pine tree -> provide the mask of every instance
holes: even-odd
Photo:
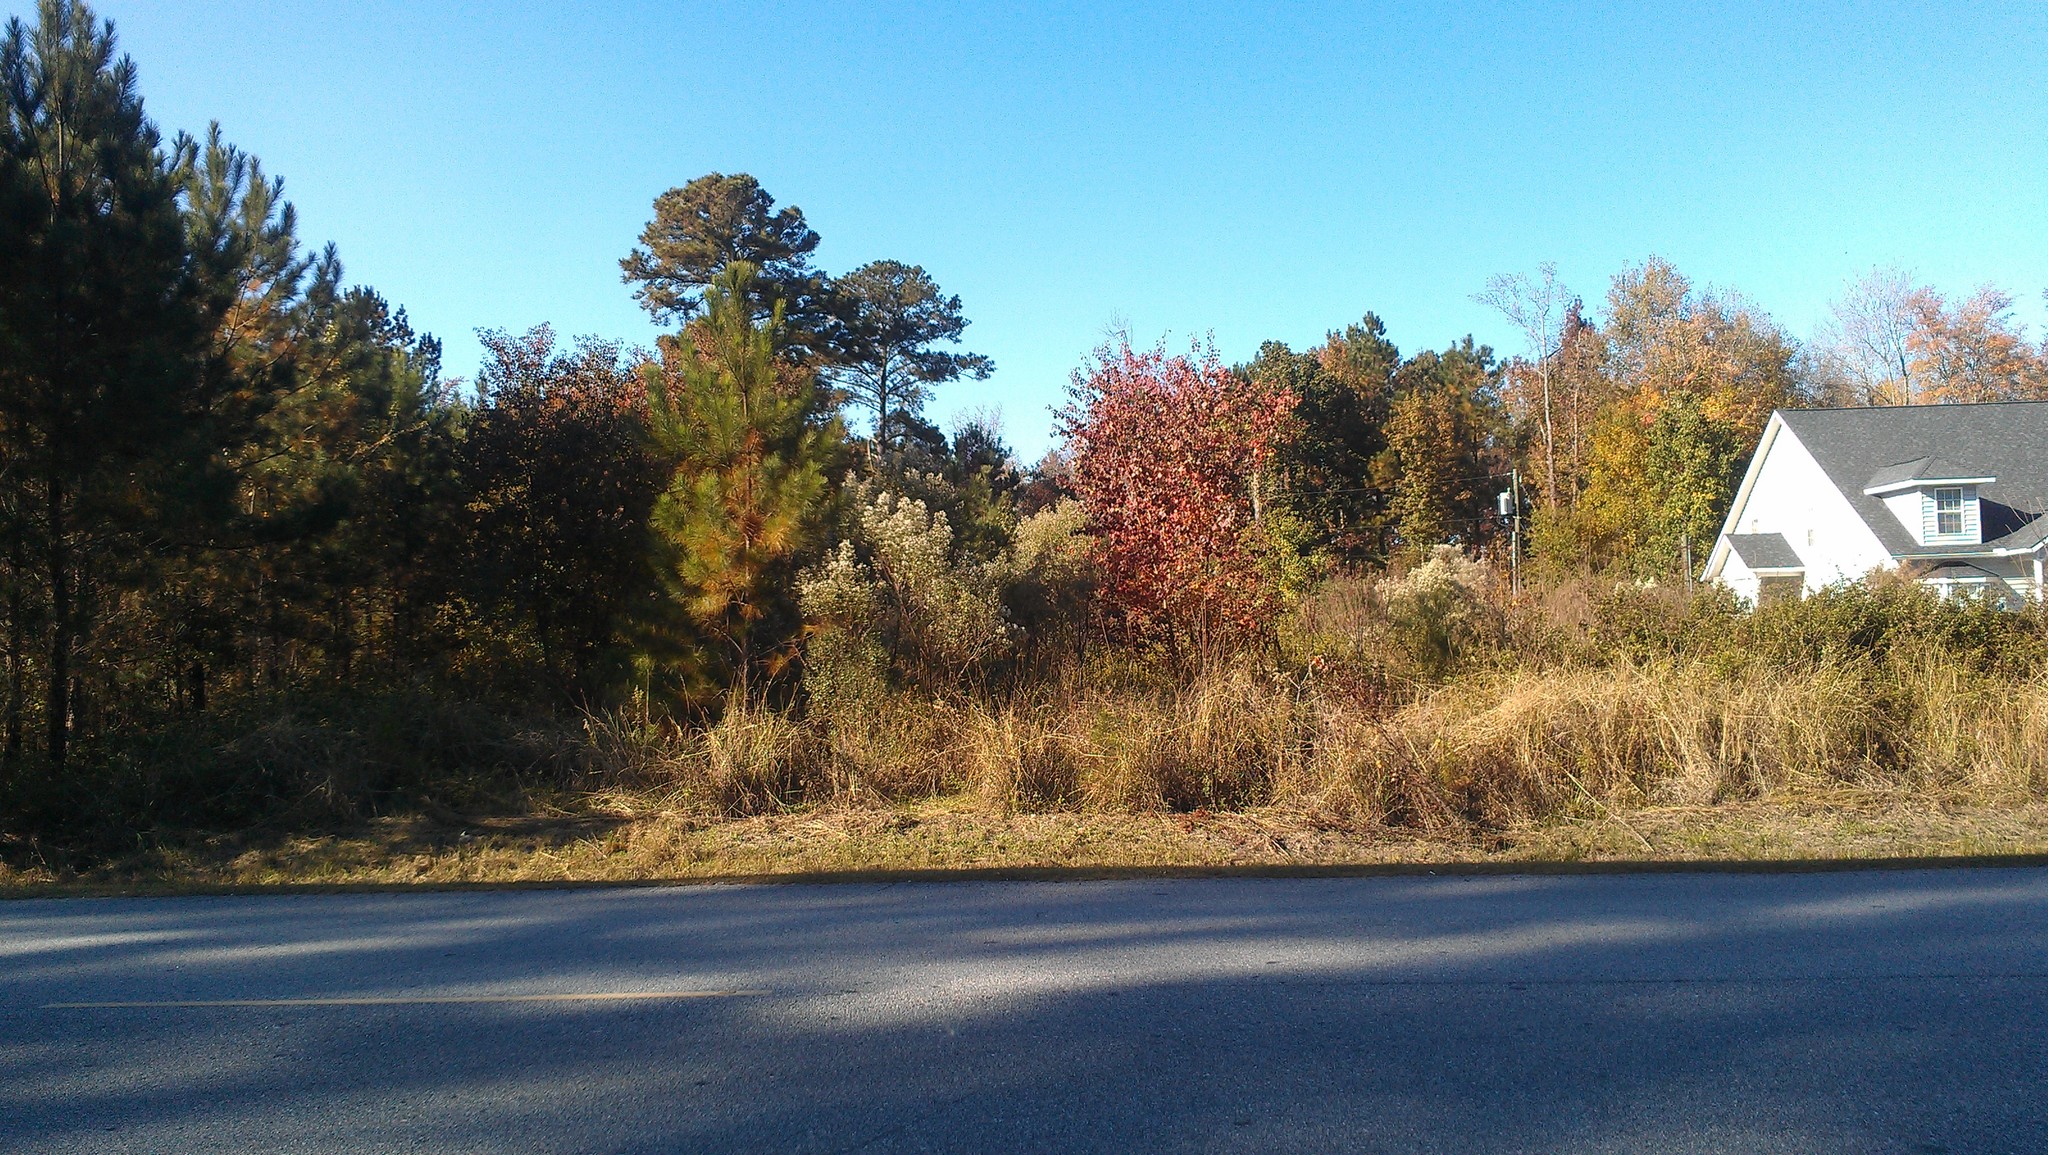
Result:
[[[705,308],[704,292],[728,266],[744,261],[754,268],[747,294],[756,320],[767,318],[778,300],[784,305],[784,344],[786,356],[806,353],[827,312],[829,281],[808,264],[820,240],[797,206],[775,207],[775,200],[752,175],[711,173],[661,194],[654,202],[654,216],[640,235],[640,245],[620,261],[625,281],[636,284],[635,295],[657,321],[691,321]]]
[[[1399,368],[1386,429],[1387,447],[1376,462],[1375,473],[1390,492],[1388,514],[1401,548],[1415,555],[1447,540],[1470,544],[1486,535],[1493,488],[1488,479],[1506,471],[1496,373],[1490,348],[1475,346],[1469,337],[1440,353],[1424,351]]]
[[[896,447],[906,429],[919,420],[931,386],[966,376],[981,381],[994,371],[993,361],[981,354],[952,352],[933,347],[941,343],[957,344],[967,324],[958,295],[947,297],[923,268],[886,260],[872,262],[835,280],[832,291],[836,316],[829,340],[836,380],[853,404],[873,414],[875,451],[886,456]]]
[[[72,734],[74,658],[93,628],[93,566],[147,513],[135,483],[166,450],[191,446],[191,424],[201,419],[198,367],[210,335],[201,285],[188,255],[176,184],[155,127],[145,117],[132,61],[115,57],[114,31],[77,0],[42,0],[34,26],[12,19],[0,48],[0,355],[0,422],[4,422],[9,464],[9,560],[19,567],[12,577],[39,585],[45,742],[51,765],[62,768]],[[30,623],[18,617],[9,626],[19,635]],[[18,676],[27,655],[13,646]]]
[[[794,577],[821,539],[830,470],[844,434],[814,373],[781,357],[783,323],[779,307],[764,324],[756,324],[747,302],[756,285],[753,265],[736,261],[705,291],[705,315],[680,337],[664,339],[662,363],[647,370],[650,426],[656,451],[674,464],[674,473],[651,515],[664,581],[691,625],[718,648],[715,656],[741,696],[752,695],[791,658],[798,620],[793,599]]]

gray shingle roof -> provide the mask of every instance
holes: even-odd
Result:
[[[1892,481],[1921,477],[1989,476],[1998,479],[1979,488],[1986,536],[1985,547],[2028,547],[2048,535],[2048,500],[2048,402],[1993,403],[1779,411],[1781,418],[1889,551],[1899,557],[1957,552],[1954,547],[1920,546],[1877,498],[1862,492],[1880,477],[1900,472]]]
[[[1728,534],[1730,545],[1746,566],[1753,571],[1775,569],[1802,569],[1803,562],[1792,548],[1786,538],[1781,533]]]
[[[1934,457],[1923,457],[1880,469],[1865,482],[1865,490],[1878,489],[1909,482],[1974,478],[1983,475],[1951,461]]]
[[[1936,565],[1925,571],[1916,575],[1919,579],[1982,581],[1998,580],[1997,576],[1980,567],[1961,562],[1949,562]]]

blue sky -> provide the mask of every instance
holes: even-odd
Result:
[[[352,279],[374,285],[447,343],[450,371],[474,373],[477,328],[553,323],[558,331],[650,341],[654,333],[617,274],[659,191],[709,171],[751,171],[781,202],[799,204],[824,238],[819,261],[834,273],[883,256],[921,264],[966,305],[969,346],[996,359],[996,377],[942,389],[934,413],[995,404],[1024,457],[1042,451],[1069,372],[1115,322],[1143,340],[1212,334],[1227,359],[1247,359],[1264,338],[1304,345],[1373,309],[1405,351],[1467,334],[1512,349],[1509,328],[1469,299],[1489,275],[1555,260],[1565,281],[1591,301],[1621,265],[1658,253],[1701,283],[1737,288],[1803,336],[1850,276],[1879,263],[1901,264],[1948,291],[1993,281],[2021,298],[2021,317],[2038,324],[2048,271],[2047,7],[2038,4],[1205,6],[878,4],[469,4],[226,0],[178,4],[105,0],[160,125],[199,131],[210,118],[286,180],[308,240],[337,242]]]

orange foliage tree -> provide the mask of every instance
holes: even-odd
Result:
[[[1099,348],[1074,376],[1069,405],[1058,416],[1058,428],[1072,451],[1073,484],[1084,505],[1100,563],[1102,606],[1108,624],[1126,636],[1163,642],[1177,657],[1187,652],[1202,655],[1269,630],[1281,597],[1260,520],[1260,475],[1271,461],[1298,399],[1292,391],[1224,367],[1212,349],[1170,356],[1162,346],[1138,352],[1121,336]]]

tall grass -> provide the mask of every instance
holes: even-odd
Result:
[[[1721,598],[1625,588],[1558,590],[1458,618],[1484,624],[1444,645],[1444,632],[1373,582],[1328,585],[1294,623],[1283,651],[1245,654],[1188,676],[1115,650],[1011,690],[941,694],[886,685],[785,710],[735,701],[713,720],[686,726],[644,711],[525,721],[421,697],[290,705],[142,736],[66,787],[69,812],[92,816],[100,832],[351,821],[416,805],[630,807],[730,818],[799,809],[927,803],[997,813],[1270,810],[1307,824],[1355,830],[1395,828],[1464,836],[1547,819],[1734,801],[1834,797],[1846,790],[1936,804],[2021,802],[2048,796],[2048,618],[1935,602],[1912,590],[1852,589],[1749,613]]]
[[[738,815],[799,806],[949,798],[1001,812],[1079,810],[1131,813],[1278,807],[1320,824],[1471,832],[1589,811],[1825,795],[1844,788],[1934,801],[2004,803],[2048,794],[2048,686],[1968,674],[1953,665],[1827,661],[1797,673],[1761,666],[1728,671],[1701,664],[1634,664],[1488,672],[1421,690],[1406,702],[1379,710],[1346,694],[1244,665],[1212,671],[1178,685],[949,707],[935,723],[931,702],[905,696],[881,708],[853,734],[759,710],[736,711],[682,744],[682,755],[664,762],[686,803],[714,814]],[[878,745],[850,758],[857,737],[876,737]]]
[[[733,712],[702,734],[699,753],[677,763],[674,772],[698,784],[686,793],[725,813],[755,813],[764,797],[783,807],[950,798],[1000,811],[1069,810],[1132,812],[1282,808],[1315,823],[1470,832],[1589,811],[1863,792],[1956,802],[2014,802],[2048,794],[2048,632],[2041,618],[1936,602],[1911,589],[1851,589],[1751,614],[1713,593],[1688,598],[1657,590],[1558,591],[1488,614],[1490,644],[1447,673],[1441,631],[1401,620],[1398,601],[1355,586],[1328,588],[1309,609],[1288,659],[1244,657],[1182,678],[1113,655],[1096,672],[998,697],[945,701],[895,690],[864,696],[859,711],[816,710],[800,721]],[[784,736],[766,745],[725,737],[767,726]],[[780,793],[719,786],[740,779],[788,783]],[[1424,634],[1424,644],[1403,647],[1403,629]],[[755,769],[733,768],[751,750]]]

